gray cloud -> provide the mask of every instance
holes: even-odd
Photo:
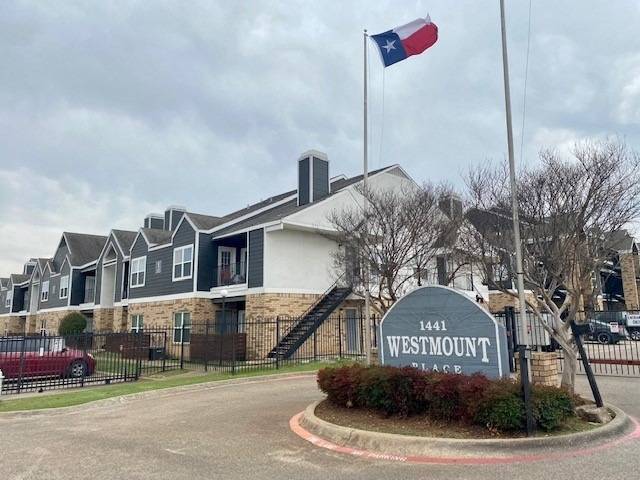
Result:
[[[181,203],[192,210],[219,215],[295,185],[295,159],[305,149],[318,147],[330,155],[332,173],[358,174],[361,162],[362,78],[362,27],[379,32],[429,12],[440,29],[440,42],[426,53],[384,71],[384,127],[381,122],[383,72],[371,47],[371,167],[400,162],[416,179],[459,181],[459,173],[471,162],[503,157],[506,149],[497,2],[435,0],[430,2],[254,2],[0,2],[0,177],[0,275],[17,271],[26,257],[51,255],[63,229],[105,234],[110,227],[137,228],[146,212]],[[640,9],[630,2],[592,2],[535,0],[533,10],[525,140],[525,162],[534,162],[537,150],[545,146],[566,147],[577,139],[619,134],[638,147],[640,115],[640,39],[637,34]],[[509,40],[516,139],[519,145],[527,23],[527,2],[509,2]]]

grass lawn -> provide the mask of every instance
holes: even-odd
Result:
[[[13,398],[6,396],[0,397],[0,412],[21,411],[64,407],[82,404],[102,399],[148,391],[195,384],[238,378],[260,376],[265,376],[284,373],[311,372],[329,364],[326,362],[313,362],[313,363],[284,366],[277,370],[260,370],[244,372],[240,372],[234,375],[225,373],[184,371],[176,370],[145,377],[136,382],[121,383],[96,387],[88,387],[71,390],[61,393],[38,394],[24,398]]]

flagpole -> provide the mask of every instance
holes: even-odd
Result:
[[[368,201],[367,197],[368,181],[368,80],[367,38],[368,39],[367,29],[364,29],[363,34],[364,76],[363,132],[363,204],[364,226],[364,235],[367,235],[367,217]],[[365,332],[364,336],[366,360],[367,365],[372,365],[371,329],[370,306],[369,264],[365,257],[365,261],[363,266],[365,295],[364,318],[365,322]]]

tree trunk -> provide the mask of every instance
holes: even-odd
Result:
[[[566,389],[573,394],[575,391],[575,378],[578,366],[578,362],[577,357],[574,352],[565,352],[563,363],[563,368],[561,382],[561,387]]]
[[[566,389],[572,393],[574,393],[575,385],[575,378],[578,366],[578,362],[577,347],[574,338],[570,329],[570,321],[567,320],[563,326],[558,330],[565,344],[571,348],[563,348],[564,354],[562,378],[561,379],[561,387]]]

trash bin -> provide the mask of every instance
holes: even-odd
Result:
[[[149,360],[160,360],[164,359],[165,355],[165,348],[163,347],[150,347],[149,350]]]

